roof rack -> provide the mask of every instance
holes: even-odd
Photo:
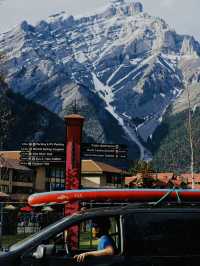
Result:
[[[179,204],[184,203],[181,199],[178,191],[175,186],[173,188],[166,192],[166,194],[159,199],[159,200],[155,202],[141,201],[143,202],[135,201],[136,202],[130,201],[124,201],[120,202],[114,201],[109,201],[109,200],[102,202],[88,201],[90,202],[82,202],[81,204],[84,208],[84,206],[88,206],[92,208],[95,207],[93,208],[100,206],[100,207],[107,206],[118,206],[122,207],[133,206],[147,206],[156,207],[160,204],[164,202],[172,192],[174,192],[176,193],[177,201],[173,202],[173,201],[166,202],[168,203]],[[193,202],[194,206],[195,205],[198,204]],[[192,204],[190,201],[190,205]]]
[[[179,194],[175,187],[172,188],[172,189],[167,192],[166,193],[165,195],[161,197],[158,201],[153,204],[153,206],[156,206],[163,202],[172,192],[175,192],[177,197],[177,203],[181,204],[182,202],[180,198]]]
[[[176,186],[171,189],[165,190],[165,193],[161,196],[155,200],[149,201],[151,200],[141,200],[141,201],[138,199],[134,201],[132,197],[132,199],[120,200],[112,200],[108,198],[108,199],[103,201],[101,200],[94,199],[89,201],[88,199],[87,201],[81,200],[77,200],[74,202],[79,202],[80,206],[83,207],[93,208],[100,207],[107,207],[118,206],[123,207],[130,206],[128,207],[134,206],[132,207],[141,206],[156,207],[163,203],[168,204],[171,206],[178,204],[185,205],[196,206],[200,204],[200,196],[199,194],[195,197],[191,198],[183,195],[182,196],[183,190],[176,189]],[[67,204],[71,202],[68,201],[58,203],[54,202],[48,203],[47,204],[43,203],[37,207],[48,206],[57,206],[62,205],[62,206]],[[190,193],[190,190],[185,190],[185,191]],[[200,191],[197,191],[198,192],[196,193],[200,193]],[[195,191],[191,191],[195,193],[196,191]],[[173,196],[171,195],[173,192]]]

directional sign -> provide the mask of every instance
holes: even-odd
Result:
[[[64,164],[65,162],[65,143],[24,143],[21,145],[20,160],[20,164],[28,166],[48,166],[55,163]],[[126,145],[114,144],[110,144],[88,143],[82,143],[81,148],[81,154],[82,158],[88,158],[117,159],[127,159],[128,155],[128,149]]]
[[[65,161],[65,144],[63,143],[23,143],[21,147],[20,158],[20,162],[22,165],[33,166],[47,166],[53,163],[64,163]]]
[[[127,159],[128,155],[128,149],[126,145],[116,144],[108,144],[90,143],[83,143],[81,149],[82,157],[93,158],[97,157],[95,158],[120,159]]]

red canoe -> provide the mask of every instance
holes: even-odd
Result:
[[[116,201],[120,202],[124,201],[143,202],[150,202],[157,201],[166,195],[170,200],[175,200],[179,199],[185,202],[188,201],[196,201],[200,202],[200,190],[182,189],[173,190],[165,189],[91,189],[87,190],[81,189],[83,190],[73,190],[57,191],[41,193],[31,195],[28,199],[29,206],[39,206],[47,204],[53,204],[69,202],[80,201],[86,202],[89,201],[94,201],[98,202],[105,201]]]

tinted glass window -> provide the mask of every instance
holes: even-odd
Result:
[[[72,257],[75,255],[90,251],[97,250],[99,239],[94,233],[94,220],[85,220],[79,223],[74,224],[61,231],[52,237],[46,238],[40,244],[46,245],[51,247],[51,251],[50,256],[59,257],[63,257],[68,255],[68,257]],[[119,253],[120,239],[119,221],[118,217],[110,217],[110,226],[109,235],[113,242],[113,247],[115,251],[115,255]],[[78,237],[78,244],[76,247],[74,240],[76,240],[73,229],[77,229]],[[31,250],[32,254],[37,251],[38,246]]]
[[[189,255],[193,254],[200,255],[200,245],[197,244],[200,238],[200,232],[199,228],[200,224],[200,214],[184,213],[169,213],[137,213],[133,215],[127,215],[124,221],[125,234],[124,239],[125,252],[129,255],[147,255],[152,256],[167,255]]]

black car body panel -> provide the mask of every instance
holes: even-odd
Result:
[[[120,246],[119,253],[112,256],[102,257],[93,257],[86,259],[83,265],[88,266],[129,266],[136,265],[151,266],[149,265],[160,266],[166,266],[170,265],[183,266],[189,266],[198,265],[200,260],[200,248],[196,245],[196,241],[200,239],[200,234],[197,230],[200,224],[200,207],[191,205],[186,207],[182,206],[171,206],[153,207],[150,205],[137,205],[131,204],[124,207],[113,207],[90,209],[62,219],[44,229],[32,236],[12,246],[8,252],[0,253],[0,265],[5,266],[33,266],[37,265],[52,266],[58,266],[63,265],[72,266],[77,266],[83,264],[77,262],[71,255],[66,253],[61,256],[53,254],[49,254],[44,257],[36,259],[33,255],[33,251],[40,246],[46,248],[45,243],[54,236],[69,227],[82,221],[99,217],[117,217],[120,221]]]

